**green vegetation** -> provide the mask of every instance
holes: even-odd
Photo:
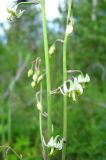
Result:
[[[92,0],[77,0],[73,2],[72,8],[72,12],[74,19],[74,30],[73,35],[68,38],[67,59],[67,70],[73,69],[80,70],[85,74],[87,73],[91,76],[91,81],[88,88],[87,86],[83,95],[78,98],[76,103],[69,98],[67,100],[67,117],[68,121],[67,126],[67,141],[66,160],[106,160],[106,86],[106,36],[105,38],[106,31],[105,27],[106,17],[106,4],[105,0],[101,1],[97,1],[97,6],[92,6]],[[23,160],[42,160],[42,153],[39,129],[39,112],[36,106],[35,93],[30,85],[30,81],[27,77],[27,72],[31,66],[31,62],[36,58],[40,56],[42,60],[42,69],[45,69],[45,56],[43,50],[43,38],[42,29],[41,12],[32,5],[23,6],[21,7],[27,10],[21,18],[10,23],[10,28],[5,31],[7,42],[5,45],[0,40],[0,93],[0,146],[6,146],[10,145],[18,154],[23,156]],[[50,58],[51,87],[52,91],[62,84],[63,80],[62,78],[63,70],[62,66],[63,62],[62,55],[62,44],[57,41],[55,45],[56,46],[54,54]],[[63,39],[67,17],[68,2],[65,1],[59,8],[61,16],[54,20],[52,24],[53,28],[49,28],[49,22],[47,23],[49,48],[54,43],[56,39]],[[57,94],[52,96],[52,121],[54,128],[54,135],[62,135],[63,125],[63,106],[62,95]],[[10,149],[0,148],[0,159],[17,160],[17,156]],[[46,86],[46,80],[44,77],[43,90],[43,111],[47,113]],[[42,117],[43,123],[43,134],[47,139],[47,119],[46,114]],[[56,159],[54,156],[53,160],[62,158],[59,154]],[[54,30],[54,26],[58,27]]]

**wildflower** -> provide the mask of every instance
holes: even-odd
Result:
[[[70,98],[70,87],[73,86],[73,82],[71,80],[67,80],[69,81],[64,82],[62,89],[61,87],[59,88],[60,90],[63,95],[68,95]]]
[[[11,8],[8,8],[7,11],[9,14],[8,20],[12,21],[14,18],[20,18],[23,14],[25,11],[25,10],[20,11],[22,10],[17,11],[18,6],[17,5]]]
[[[74,82],[72,87],[70,89],[71,94],[73,101],[76,101],[76,95],[79,95],[77,96],[82,95],[83,91],[83,90],[82,86],[78,83],[77,78],[74,78]]]
[[[33,75],[33,71],[34,70],[30,69],[28,71],[28,77],[32,76]]]
[[[44,145],[52,150],[50,152],[49,154],[52,155],[53,155],[53,154],[55,150],[60,150],[58,151],[62,150],[63,146],[63,137],[60,141],[59,138],[61,136],[57,135],[55,138],[51,137],[50,141],[46,144],[44,140]]]
[[[81,85],[78,83],[77,78],[74,78],[74,82],[71,80],[69,80],[65,82],[64,83],[62,89],[61,87],[59,88],[62,94],[68,96],[68,97],[72,97],[73,101],[76,101],[76,95],[81,95],[83,93],[83,89]]]
[[[90,78],[88,74],[86,74],[85,77],[83,75],[79,75],[78,78],[78,83],[86,83],[90,82]]]
[[[32,88],[36,87],[34,86],[36,85],[34,81],[32,81],[31,84]]]
[[[54,44],[50,47],[49,52],[49,54],[52,55],[54,53],[55,49],[55,44]]]

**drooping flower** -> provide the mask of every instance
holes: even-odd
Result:
[[[69,81],[64,82],[63,87],[60,87],[60,90],[62,94],[68,96],[68,97],[72,97],[73,101],[76,101],[76,97],[77,95],[81,95],[83,93],[83,89],[82,86],[78,83],[77,78],[74,78],[74,82],[71,80],[67,80]]]
[[[70,89],[73,85],[73,82],[71,80],[67,80],[69,81],[65,81],[63,84],[63,87],[58,88],[60,89],[60,90],[63,95],[66,95],[70,97]]]
[[[53,154],[55,150],[60,150],[58,151],[62,150],[63,146],[63,138],[59,139],[60,136],[58,134],[55,138],[51,137],[50,141],[46,144],[44,140],[44,145],[49,148],[50,148],[50,153],[48,154],[52,155],[53,155]]]
[[[82,95],[83,91],[83,90],[82,86],[78,83],[77,78],[74,78],[74,82],[72,87],[70,89],[71,94],[73,101],[76,101],[76,96]]]
[[[68,80],[63,83],[63,85],[62,85],[53,91],[51,91],[51,94],[61,93],[62,94],[65,96],[70,97],[72,97],[73,101],[76,101],[76,97],[83,94],[84,84],[90,82],[90,78],[88,74],[84,75],[86,76],[84,77],[82,72],[78,70],[71,70],[73,71],[69,70],[72,71],[69,73],[72,73],[76,71],[81,73],[78,77],[74,77],[73,75],[72,80]]]
[[[15,17],[16,18],[20,18],[23,14],[25,11],[26,10],[18,10],[20,11],[17,10],[18,6],[19,5],[15,5],[15,6],[11,8],[7,8],[7,11],[9,14],[8,20],[13,21]]]

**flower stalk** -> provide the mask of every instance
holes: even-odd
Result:
[[[51,95],[50,93],[51,89],[50,74],[50,70],[49,57],[48,44],[47,31],[46,20],[45,5],[45,0],[41,0],[41,4],[42,18],[43,32],[44,44],[45,58],[46,73],[46,77],[47,91],[47,97],[48,111],[48,138],[50,138],[52,133],[52,128],[51,113]]]
[[[67,63],[66,59],[67,53],[67,47],[68,35],[66,32],[65,34],[63,48],[63,82],[67,80]],[[63,114],[64,112],[63,119],[63,136],[65,139],[66,141],[67,139],[67,96],[64,96],[63,99],[64,104],[63,109]],[[72,2],[72,0],[69,0],[69,5],[67,18],[66,31],[67,32],[68,21],[70,17]],[[64,147],[62,153],[62,160],[65,160],[66,148],[66,144],[65,142]]]
[[[41,143],[42,147],[42,151],[43,159],[46,160],[46,156],[45,149],[43,141],[43,135],[42,122],[43,109],[42,100],[42,83],[41,81],[40,88],[40,102],[41,106],[40,104],[41,108],[40,106],[39,117],[39,121],[40,133]]]

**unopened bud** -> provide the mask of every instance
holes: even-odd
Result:
[[[43,79],[43,75],[40,75],[38,78],[37,83],[38,83]]]
[[[39,68],[36,73],[37,75],[38,77],[40,73],[40,72]]]
[[[38,102],[37,105],[38,110],[41,111],[42,110],[42,106],[40,102]]]
[[[32,81],[31,84],[32,88],[36,87],[34,86],[36,85],[34,81]]]
[[[67,36],[71,34],[73,31],[73,26],[70,22],[67,26],[66,30],[66,34]]]
[[[29,69],[28,73],[28,77],[29,77],[33,75],[33,70],[31,69]]]
[[[35,82],[36,82],[38,75],[35,73],[33,76],[34,83]]]
[[[55,49],[55,45],[54,44],[50,47],[49,52],[49,54],[52,55],[54,53]]]

